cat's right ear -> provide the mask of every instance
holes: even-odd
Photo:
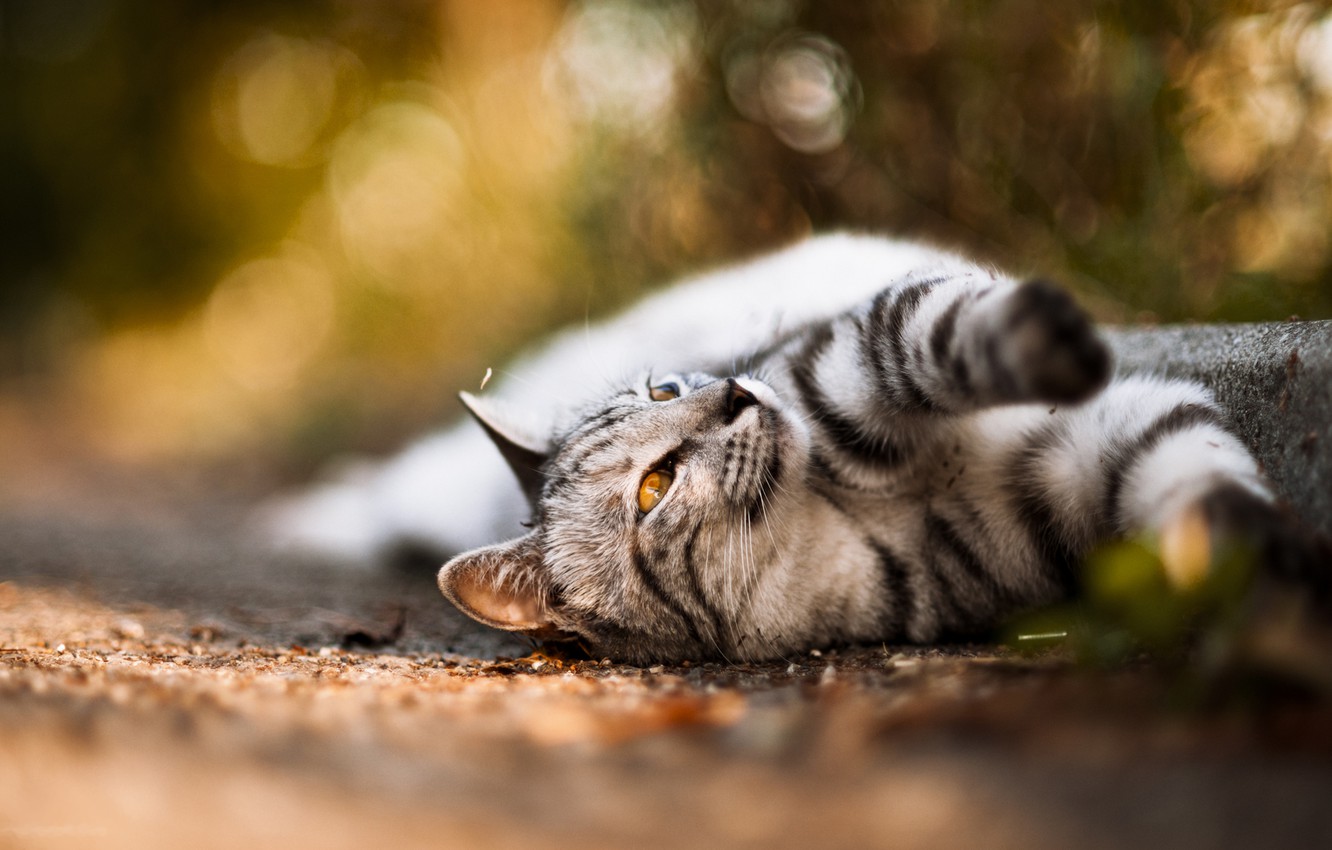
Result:
[[[441,567],[437,580],[441,592],[462,611],[482,623],[500,629],[521,632],[544,639],[566,639],[573,637],[556,626],[554,618],[554,597],[550,589],[540,544],[534,532],[511,541],[489,546],[459,555]]]
[[[543,482],[541,470],[549,456],[549,442],[534,433],[535,429],[521,417],[508,405],[498,399],[477,397],[467,392],[460,392],[459,397],[465,407],[494,443],[515,475],[530,506],[536,508]]]

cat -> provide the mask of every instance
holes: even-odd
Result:
[[[1269,486],[1204,386],[1146,375],[1114,375],[1109,349],[1072,297],[1049,282],[1017,280],[927,245],[836,233],[663,293],[601,328],[562,338],[523,365],[497,396],[462,394],[481,430],[456,430],[415,448],[363,483],[343,487],[366,505],[422,500],[449,481],[468,496],[420,501],[399,512],[398,539],[469,550],[449,560],[437,575],[443,595],[480,623],[547,639],[577,640],[595,654],[641,663],[695,658],[766,659],[829,644],[892,640],[924,643],[981,632],[1015,613],[1077,593],[1084,555],[1109,539],[1150,534],[1175,582],[1187,585],[1207,570],[1211,538],[1234,530],[1271,534],[1280,523]],[[486,458],[474,448],[480,433],[494,442],[519,481],[521,497],[478,469]],[[508,541],[484,514],[513,520],[528,513],[529,528]],[[635,377],[608,384],[600,378],[629,366]],[[460,500],[470,506],[459,515],[446,509]]]

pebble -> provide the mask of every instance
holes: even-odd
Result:
[[[119,637],[125,639],[137,640],[143,638],[145,633],[144,627],[138,622],[134,620],[126,618],[116,622],[113,628],[113,632]]]

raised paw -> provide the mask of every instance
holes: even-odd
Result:
[[[1035,280],[1020,285],[1010,299],[1004,327],[1005,339],[1022,393],[1027,398],[1056,402],[1077,402],[1087,399],[1107,383],[1111,370],[1111,355],[1106,345],[1098,336],[1089,317],[1064,290],[1047,281]]]

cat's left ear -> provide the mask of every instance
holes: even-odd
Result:
[[[544,639],[568,639],[574,636],[557,627],[554,616],[555,600],[550,588],[542,550],[535,532],[516,539],[471,551],[455,557],[441,568],[437,580],[441,592],[462,611],[482,623],[500,629],[520,632]]]
[[[537,428],[501,399],[479,397],[467,392],[460,392],[459,397],[465,407],[490,438],[514,473],[530,506],[535,508],[544,482],[541,470],[549,456],[550,451],[549,440],[536,436]]]

